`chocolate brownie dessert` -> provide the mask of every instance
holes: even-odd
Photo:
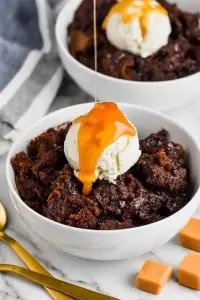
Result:
[[[157,133],[152,134],[140,142],[140,146],[142,154],[137,164],[123,175],[118,176],[116,185],[103,180],[98,180],[94,183],[92,191],[88,196],[82,195],[82,184],[74,175],[73,171],[65,157],[63,144],[67,132],[71,124],[67,123],[55,129],[51,128],[34,139],[29,144],[27,148],[27,153],[23,152],[16,154],[11,161],[15,174],[16,186],[21,197],[27,205],[40,214],[55,221],[71,226],[88,229],[103,230],[108,230],[129,228],[155,222],[173,214],[183,207],[190,200],[189,189],[189,180],[188,169],[185,158],[185,153],[182,145],[174,143],[169,140],[168,132],[164,129]]]
[[[97,0],[97,11],[98,67],[98,71],[104,74],[117,78],[138,81],[158,81],[171,80],[184,77],[200,71],[200,31],[199,22],[200,14],[194,14],[182,11],[174,4],[170,4],[165,0],[158,1],[168,12],[171,23],[172,29],[168,44],[160,49],[158,52],[146,58],[131,54],[125,51],[119,50],[110,44],[102,27],[102,24],[111,7],[118,1],[114,0]],[[93,0],[84,0],[75,14],[73,22],[68,28],[69,38],[69,45],[70,53],[81,63],[90,68],[94,69],[94,50],[93,27]]]

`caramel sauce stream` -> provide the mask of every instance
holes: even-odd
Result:
[[[96,0],[93,0],[93,23],[94,39],[94,69],[96,73],[98,70],[98,66],[97,49],[97,17],[96,12],[97,8],[96,4]],[[96,80],[94,83],[94,88],[95,102],[97,102],[97,91]]]
[[[80,124],[78,135],[78,144],[79,160],[80,170],[78,174],[78,178],[83,184],[83,194],[87,195],[91,192],[92,188],[92,183],[96,180],[95,171],[98,161],[101,155],[106,148],[113,143],[122,136],[125,135],[133,136],[137,133],[135,129],[115,103],[109,102],[96,103],[90,112],[85,115],[79,117],[73,122]]]
[[[146,34],[148,29],[148,15],[153,12],[155,13],[156,12],[161,14],[168,15],[168,12],[158,3],[152,5],[152,1],[150,0],[121,0],[121,1],[115,4],[111,9],[105,19],[102,25],[103,29],[106,29],[108,24],[109,19],[113,13],[119,13],[122,17],[122,22],[126,24],[130,23],[133,19],[138,18],[139,20],[142,33],[143,38]]]

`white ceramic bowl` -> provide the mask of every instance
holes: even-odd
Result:
[[[92,70],[84,66],[71,56],[68,50],[67,43],[67,28],[73,19],[74,13],[79,6],[82,0],[70,0],[63,9],[58,17],[56,25],[56,36],[59,53],[64,66],[66,70],[79,86],[88,93],[93,96],[95,95],[95,85],[96,87],[96,94],[98,99],[102,101],[107,101],[126,102],[134,104],[138,104],[142,106],[159,110],[167,110],[182,105],[188,101],[196,100],[199,95],[200,98],[200,91],[199,87],[200,81],[200,72],[184,78],[171,81],[157,82],[139,82],[117,79],[98,73],[96,73]],[[179,6],[190,11],[199,11],[199,0],[179,0],[175,1],[173,0],[170,2],[177,2]]]
[[[121,108],[131,121],[135,124],[138,129],[140,137],[144,137],[151,133],[155,132],[164,127],[170,132],[172,140],[182,143],[188,154],[192,180],[193,184],[193,197],[187,205],[175,214],[159,222],[137,228],[109,231],[98,231],[75,228],[60,224],[46,218],[40,215],[28,207],[21,199],[16,189],[13,171],[10,162],[11,158],[19,151],[26,151],[26,147],[29,140],[51,127],[75,118],[91,109],[92,103],[73,106],[57,111],[49,115],[28,130],[12,147],[8,155],[6,169],[6,174],[10,195],[16,209],[20,215],[31,228],[43,238],[47,240],[61,250],[80,257],[99,260],[116,260],[129,258],[149,251],[165,243],[175,235],[188,220],[192,215],[197,207],[200,197],[199,193],[200,177],[200,153],[197,145],[191,136],[180,126],[164,115],[143,108],[128,104],[120,104]]]

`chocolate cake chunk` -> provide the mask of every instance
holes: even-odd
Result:
[[[143,152],[137,164],[140,175],[143,179],[147,183],[159,189],[167,192],[171,194],[178,194],[184,192],[186,189],[188,184],[187,175],[187,170],[185,164],[185,154],[182,145],[173,143],[168,141],[167,134],[164,130],[155,135],[151,135],[141,142]],[[152,151],[151,149],[152,144]]]
[[[42,212],[42,204],[46,202],[49,192],[45,185],[38,181],[33,172],[32,169],[34,165],[32,161],[27,155],[27,154],[23,152],[19,152],[21,153],[16,154],[14,158],[12,158],[11,163],[15,173],[15,178],[16,186],[21,197],[27,205],[36,211],[40,213]]]
[[[142,151],[142,152],[151,154],[158,151],[160,149],[165,148],[165,147],[168,142],[169,137],[168,136],[168,132],[164,129],[162,129],[162,130],[156,133],[153,133],[149,135],[149,136],[144,139],[140,141],[140,147]]]
[[[31,158],[34,162],[32,170],[36,178],[38,178],[44,185],[49,186],[56,177],[58,173],[58,170],[62,169],[64,165],[65,160],[63,148],[64,139],[69,128],[70,124],[66,124],[64,127],[57,129],[50,128],[44,133],[33,139],[28,146],[28,153]]]
[[[81,191],[81,183],[76,179],[70,166],[67,163],[59,174],[57,178],[52,185],[52,191],[48,198],[48,209],[52,217],[58,222],[64,223],[73,226],[87,228],[96,228],[97,218],[100,214],[101,210],[96,202],[89,198],[83,195]]]

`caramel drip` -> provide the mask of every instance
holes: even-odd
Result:
[[[92,183],[96,180],[95,171],[98,161],[101,155],[106,148],[113,143],[122,136],[125,135],[133,136],[137,133],[135,129],[115,103],[109,102],[105,103],[96,103],[92,109],[88,114],[79,117],[73,122],[81,125],[80,126],[78,134],[78,143],[79,161],[80,169],[78,175],[79,180],[83,183],[83,194],[87,195],[91,192],[92,188]]]
[[[115,13],[119,13],[122,17],[122,22],[126,24],[130,23],[133,19],[138,18],[139,20],[140,26],[142,33],[143,38],[146,34],[148,30],[148,17],[150,13],[157,13],[165,15],[168,15],[168,12],[157,2],[152,3],[152,0],[121,0],[121,1],[114,5],[109,12],[104,21],[102,26],[104,30],[105,28],[106,30],[110,16]]]

